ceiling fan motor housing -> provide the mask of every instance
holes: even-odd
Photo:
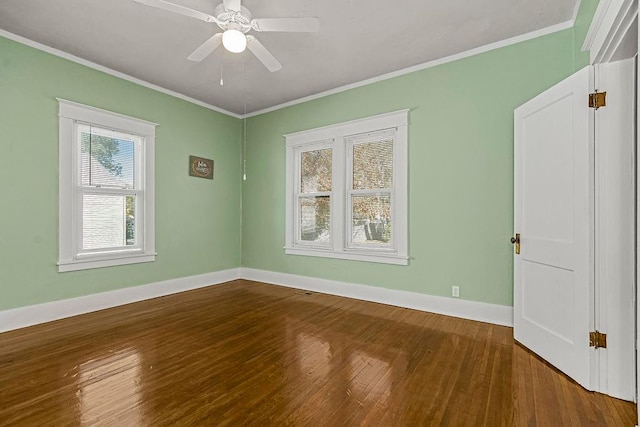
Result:
[[[242,5],[240,11],[229,10],[225,8],[224,4],[220,4],[216,8],[214,12],[219,27],[223,30],[232,29],[236,29],[245,33],[251,30],[251,24],[252,16],[249,10]]]

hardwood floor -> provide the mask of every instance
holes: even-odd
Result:
[[[407,426],[447,425],[458,426],[572,426],[594,425],[635,426],[635,404],[586,391],[513,341],[512,329],[411,310],[246,281],[234,282],[0,334],[0,425],[14,426],[77,425],[153,426],[172,425],[275,425],[347,426],[356,425]]]

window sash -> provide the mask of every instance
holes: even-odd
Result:
[[[144,189],[144,177],[145,173],[144,166],[146,164],[144,155],[145,151],[143,146],[145,142],[145,137],[140,135],[110,128],[106,126],[84,122],[85,121],[74,120],[74,145],[75,185],[91,188],[107,188],[116,189],[118,188],[127,189],[126,185],[124,187],[97,184],[95,185],[83,185],[82,172],[82,147],[81,134],[88,131],[95,135],[130,141],[134,143],[133,181],[133,187],[128,189]]]
[[[335,181],[334,173],[336,165],[336,158],[332,140],[326,140],[306,144],[302,147],[298,147],[295,151],[295,175],[294,195],[295,203],[293,219],[294,219],[294,227],[295,245],[303,247],[323,249],[324,250],[331,249],[334,241],[334,231],[333,227],[334,219],[334,189]],[[331,191],[319,192],[302,192],[302,157],[303,153],[317,151],[326,149],[331,150],[332,158],[332,184]],[[303,232],[301,218],[302,220],[301,203],[301,199],[314,199],[318,197],[330,197],[329,209],[330,213],[329,218],[329,239],[325,242],[303,240],[302,237]]]
[[[75,213],[75,258],[84,258],[88,255],[93,255],[113,253],[122,253],[141,252],[144,248],[144,202],[145,192],[141,190],[133,190],[117,189],[97,187],[78,187],[76,192],[75,203],[76,209],[74,209]],[[91,249],[84,249],[84,195],[110,195],[120,197],[135,196],[135,208],[134,245],[130,245],[106,247]]]
[[[330,193],[314,193],[313,197],[307,194],[302,195],[297,198],[296,217],[296,243],[301,246],[325,248],[330,248],[333,246],[332,223],[332,203],[333,199]],[[302,220],[303,213],[302,212],[302,200],[314,200],[318,197],[329,197],[329,229],[328,227],[329,238],[325,242],[314,240],[304,240],[302,237],[303,233]]]
[[[346,136],[344,139],[346,148],[346,165],[345,193],[346,197],[345,210],[345,251],[353,250],[365,252],[375,252],[398,253],[397,239],[395,237],[397,227],[395,203],[395,179],[392,179],[392,187],[388,188],[354,189],[353,177],[354,175],[354,146],[361,144],[391,141],[393,149],[393,178],[396,174],[397,162],[395,157],[397,128],[392,128]],[[360,244],[353,241],[354,224],[353,211],[353,196],[388,196],[390,199],[390,217],[391,237],[388,243],[375,244],[377,243]]]
[[[356,250],[373,251],[390,252],[395,253],[396,251],[394,225],[394,217],[393,202],[394,200],[392,191],[379,191],[374,193],[368,192],[367,193],[353,192],[348,196],[346,214],[346,226],[347,230],[346,237],[346,245],[345,250]],[[353,196],[385,196],[390,198],[391,222],[391,236],[388,242],[384,243],[373,243],[360,244],[353,241],[354,226],[353,209]]]

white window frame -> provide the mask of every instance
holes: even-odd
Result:
[[[408,118],[409,109],[406,109],[328,126],[284,135],[286,144],[286,186],[285,253],[289,255],[313,256],[402,265],[408,264]],[[351,245],[351,231],[350,192],[352,176],[349,164],[353,142],[349,142],[351,137],[395,128],[393,143],[393,185],[391,189],[391,221],[392,237],[390,247],[364,247],[360,245]],[[330,209],[330,223],[331,245],[324,245],[300,242],[298,238],[299,234],[298,200],[300,188],[300,153],[322,148],[332,148],[332,185]]]
[[[158,124],[66,100],[57,98],[59,105],[59,248],[58,271],[63,272],[155,261],[155,129]],[[79,205],[82,199],[81,181],[78,140],[76,137],[78,125],[89,125],[104,129],[136,136],[136,152],[143,170],[136,171],[136,189],[123,191],[136,195],[136,215],[141,226],[136,226],[136,245],[125,248],[106,249],[98,251],[81,251],[81,237],[82,211]],[[113,189],[94,188],[90,192],[96,194],[104,192],[114,193]]]

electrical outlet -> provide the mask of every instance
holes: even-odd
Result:
[[[460,290],[459,286],[452,286],[452,296],[455,297],[459,297],[460,295]]]

